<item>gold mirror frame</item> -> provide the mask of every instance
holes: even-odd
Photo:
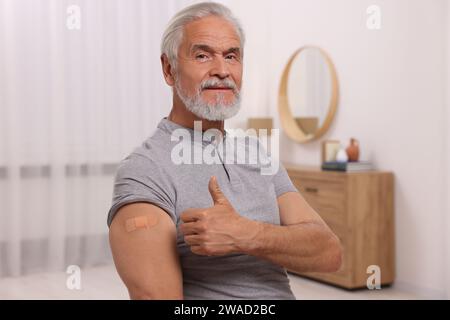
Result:
[[[279,89],[279,96],[278,105],[281,123],[283,128],[288,136],[295,141],[301,143],[305,143],[310,142],[319,138],[328,130],[336,113],[339,90],[336,72],[333,62],[327,53],[321,48],[313,46],[305,46],[293,52],[295,53],[290,58],[283,72]],[[327,115],[323,124],[315,134],[311,135],[312,134],[307,135],[298,125],[292,114],[289,104],[287,92],[287,86],[292,63],[297,56],[304,50],[311,48],[318,49],[325,58],[330,74],[332,90]]]

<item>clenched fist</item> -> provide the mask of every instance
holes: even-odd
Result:
[[[179,228],[184,235],[184,239],[187,244],[191,246],[191,251],[196,254],[209,256],[218,255],[224,255],[234,253],[244,253],[251,245],[252,241],[259,231],[260,227],[256,221],[250,220],[239,215],[222,192],[217,182],[216,177],[212,176],[209,182],[208,188],[214,203],[213,207],[207,208],[190,208],[183,212],[180,217],[183,222]]]

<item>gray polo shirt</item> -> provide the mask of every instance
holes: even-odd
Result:
[[[236,160],[232,164],[228,159],[236,153],[245,150],[249,153],[254,148],[261,147],[258,139],[250,137],[242,144],[235,140],[232,148],[228,147],[234,136],[227,131],[222,140],[206,139],[206,135],[197,130],[185,128],[163,117],[154,133],[121,162],[115,178],[112,206],[108,215],[108,227],[121,206],[135,202],[147,202],[158,206],[167,212],[177,227],[177,244],[183,275],[183,287],[185,299],[295,299],[291,291],[288,278],[285,269],[266,260],[243,254],[234,254],[223,256],[200,256],[191,252],[179,229],[181,223],[180,214],[188,208],[198,208],[211,207],[213,203],[208,188],[210,177],[214,174],[222,191],[239,214],[253,220],[279,225],[280,220],[277,197],[286,192],[298,192],[280,163],[279,168],[274,175],[261,174],[262,161],[241,163]],[[192,154],[196,151],[207,151],[219,158],[212,163],[196,163],[193,154],[191,163],[179,163],[179,159],[174,161],[174,156],[182,155],[185,159],[189,146]],[[193,139],[175,140],[171,137],[176,129],[184,129]],[[194,131],[201,136],[200,141],[194,138]]]

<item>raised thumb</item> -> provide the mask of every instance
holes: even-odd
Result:
[[[218,184],[217,179],[214,175],[210,179],[208,187],[210,193],[213,200],[214,204],[227,204],[228,202],[227,198],[225,196],[221,190]]]

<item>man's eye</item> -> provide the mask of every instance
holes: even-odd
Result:
[[[227,54],[226,59],[237,59],[237,57],[236,56],[231,54],[232,55],[228,55]]]
[[[208,56],[204,54],[198,54],[196,57],[197,59],[201,59],[202,60],[208,58]]]

